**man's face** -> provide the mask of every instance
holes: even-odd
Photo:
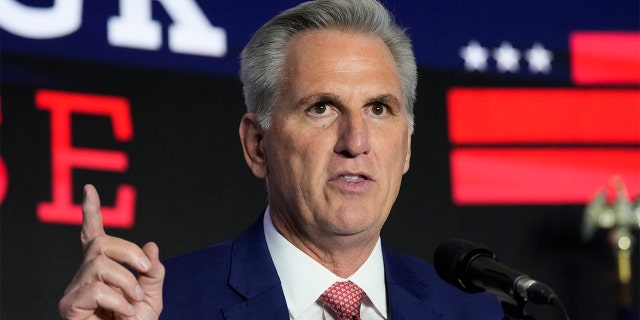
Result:
[[[285,67],[285,84],[274,109],[271,126],[264,134],[262,149],[264,154],[270,204],[275,225],[285,233],[293,233],[302,238],[355,235],[377,237],[399,192],[402,175],[409,169],[410,149],[410,137],[407,113],[396,66],[391,54],[382,40],[373,35],[333,30],[305,31],[295,36],[289,44]]]

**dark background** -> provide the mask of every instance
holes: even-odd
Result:
[[[48,54],[40,48],[58,44],[30,44],[3,31],[2,44],[0,152],[8,171],[8,189],[0,208],[1,256],[1,319],[57,319],[57,302],[80,262],[79,226],[41,223],[36,216],[36,203],[51,200],[50,113],[36,108],[34,99],[36,91],[44,89],[125,97],[130,104],[134,133],[132,141],[122,143],[114,140],[109,118],[80,115],[72,117],[73,146],[123,151],[129,156],[129,168],[124,174],[75,169],[73,177],[75,202],[80,203],[83,184],[96,184],[104,205],[113,205],[116,186],[125,183],[136,187],[135,226],[131,229],[107,229],[108,233],[142,244],[148,241],[158,242],[163,259],[233,238],[256,219],[267,205],[263,182],[253,177],[244,162],[236,130],[244,110],[240,83],[235,73],[224,71],[236,65],[237,46],[231,45],[229,64],[216,70],[218,62],[209,65],[200,57],[191,57],[191,67],[172,67],[166,49],[149,58],[151,62],[129,64],[116,59],[107,61],[103,53],[96,53],[96,59],[73,57],[69,50],[66,54]],[[558,293],[573,319],[616,319],[615,259],[606,241],[606,232],[600,230],[590,242],[583,242],[580,237],[584,204],[561,205],[457,206],[452,203],[449,166],[450,145],[447,132],[446,91],[453,86],[492,87],[574,87],[566,73],[568,59],[565,44],[555,47],[555,63],[562,64],[555,73],[545,76],[504,75],[496,72],[470,73],[462,70],[462,60],[454,52],[447,56],[436,48],[433,55],[420,55],[426,48],[450,46],[454,36],[436,35],[446,29],[445,20],[459,22],[477,10],[478,18],[459,28],[459,33],[469,32],[468,24],[475,24],[490,33],[489,25],[510,25],[515,18],[499,20],[501,15],[535,5],[530,3],[516,5],[498,1],[486,5],[496,10],[475,8],[470,4],[442,8],[438,5],[400,1],[389,5],[401,23],[410,24],[427,15],[435,26],[428,29],[411,28],[420,64],[416,123],[410,172],[405,176],[399,197],[383,232],[383,239],[391,249],[406,252],[431,262],[436,246],[447,237],[458,236],[484,243],[497,253],[501,261],[550,285]],[[624,11],[622,26],[608,25],[585,13],[590,23],[575,24],[576,29],[593,25],[602,29],[626,28],[636,30],[638,13],[629,15],[628,10],[637,10],[637,2],[621,1],[615,9],[604,2],[592,2],[587,8],[602,11],[601,20]],[[539,14],[552,22],[578,3],[567,2],[528,14],[517,12],[533,22]],[[288,6],[283,4],[266,7],[261,17],[242,17],[243,29],[255,30],[270,15]],[[530,312],[539,319],[560,319],[559,311],[550,306],[532,306]],[[634,309],[638,312],[638,253],[633,256]],[[530,38],[534,25],[508,31]],[[485,11],[496,15],[494,24],[486,20]],[[126,49],[123,57],[143,54]],[[232,40],[244,44],[250,34]],[[561,37],[566,40],[566,29],[558,29]],[[205,65],[212,69],[205,71],[195,70]],[[506,6],[512,11],[499,11]],[[554,32],[544,29],[543,35]],[[426,40],[435,42],[427,47]]]

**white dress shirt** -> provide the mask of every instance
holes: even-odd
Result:
[[[282,285],[291,320],[316,320],[321,319],[336,320],[334,312],[320,300],[320,295],[335,282],[350,280],[364,290],[366,295],[361,308],[361,319],[366,320],[376,320],[387,319],[386,289],[384,271],[384,266],[380,238],[367,260],[355,273],[346,279],[339,277],[297,248],[281,235],[274,227],[270,217],[270,211],[268,207],[264,216],[264,229],[267,245]]]

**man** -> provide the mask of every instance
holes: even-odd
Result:
[[[259,29],[242,53],[241,75],[248,112],[241,120],[239,133],[246,161],[255,176],[266,180],[269,204],[264,215],[236,240],[166,261],[164,267],[158,258],[158,247],[151,242],[140,248],[130,242],[105,235],[100,220],[98,195],[92,185],[84,188],[82,241],[85,253],[84,261],[60,302],[61,316],[71,319],[108,319],[112,318],[153,319],[160,317],[173,319],[501,319],[498,301],[486,295],[467,295],[440,281],[430,266],[411,257],[391,253],[381,245],[380,232],[399,191],[402,176],[409,168],[416,77],[416,67],[409,39],[393,22],[388,12],[374,0],[319,0],[300,5],[282,13]],[[355,293],[338,304],[334,298],[341,290]],[[138,272],[137,278],[120,264],[125,264]],[[345,309],[335,305],[346,302],[356,302]]]

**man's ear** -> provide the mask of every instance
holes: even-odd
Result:
[[[246,113],[241,120],[239,128],[239,134],[244,154],[245,160],[255,176],[261,179],[265,179],[268,173],[265,155],[263,151],[263,131],[257,119],[257,115],[254,113]]]
[[[405,162],[404,167],[403,174],[408,172],[410,166],[411,152],[411,142],[412,134],[410,133],[408,133],[408,141],[407,152],[405,156]]]

